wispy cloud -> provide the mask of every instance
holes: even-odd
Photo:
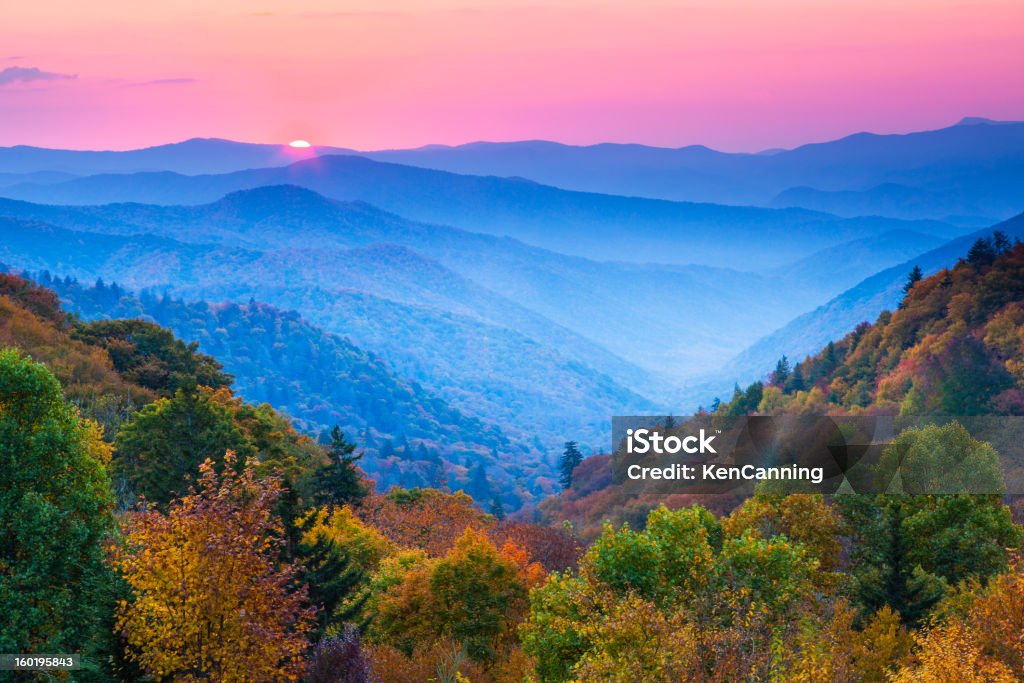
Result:
[[[0,86],[8,85],[19,82],[66,80],[76,79],[77,75],[66,74],[44,71],[36,67],[22,67],[12,66],[0,71]]]
[[[169,85],[190,84],[198,82],[198,79],[191,77],[178,77],[174,78],[164,78],[151,80],[138,84],[141,85]]]

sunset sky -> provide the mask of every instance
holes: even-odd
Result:
[[[290,0],[180,0],[139,4],[136,0],[0,2],[0,145],[28,144],[53,147],[123,149],[206,136],[270,143],[305,138],[315,143],[369,149],[487,140],[550,139],[571,143],[636,142],[668,146],[699,143],[730,151],[751,151],[837,137],[857,131],[896,132],[947,126],[965,115],[1024,120],[1024,3],[1019,0],[702,0],[698,2],[545,0]]]

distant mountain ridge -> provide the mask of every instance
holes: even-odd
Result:
[[[87,205],[126,202],[164,205],[213,203],[228,193],[270,185],[297,185],[341,201],[363,201],[413,220],[451,226],[498,236],[508,236],[542,248],[597,260],[687,264],[693,263],[753,270],[776,267],[827,247],[897,229],[906,229],[948,238],[963,232],[954,226],[936,221],[904,221],[881,218],[842,218],[801,209],[773,209],[666,201],[561,190],[526,180],[463,175],[380,162],[356,156],[327,156],[294,163],[286,167],[257,169],[217,175],[187,176],[165,172],[93,176],[45,186],[24,185],[0,188],[0,196],[51,204]]]
[[[652,397],[666,394],[651,372],[677,378],[717,364],[762,333],[819,304],[877,268],[897,262],[942,241],[916,232],[901,233],[902,239],[874,238],[869,252],[855,243],[830,248],[843,251],[838,259],[822,251],[786,267],[771,277],[703,266],[669,266],[595,262],[531,247],[516,241],[440,226],[414,223],[361,202],[338,202],[296,186],[270,186],[232,193],[208,205],[167,207],[133,204],[81,207],[39,205],[0,199],[0,214],[64,226],[72,229],[127,236],[149,234],[194,244],[213,244],[252,251],[293,249],[292,258],[324,268],[331,250],[365,249],[379,242],[403,246],[488,289],[506,303],[490,304],[480,292],[473,293],[426,262],[414,267],[410,256],[394,251],[379,252],[379,272],[367,266],[363,279],[345,279],[344,286],[418,306],[439,300],[414,280],[435,272],[439,290],[462,287],[457,295],[446,294],[441,308],[521,332],[607,374],[620,383]],[[509,300],[559,325],[563,332],[508,304]],[[318,256],[300,254],[312,245],[325,253]],[[373,261],[364,250],[354,254],[359,262]],[[402,293],[388,283],[405,279]],[[666,301],[671,300],[675,315],[666,315]],[[761,292],[756,303],[748,301],[751,291]],[[348,265],[329,266],[340,275]],[[675,292],[700,294],[679,297]]]
[[[0,218],[0,260],[22,270],[59,272],[87,280],[115,280],[132,289],[152,288],[190,299],[247,301],[252,298],[301,312],[311,321],[378,353],[404,376],[419,381],[467,414],[514,428],[522,438],[538,438],[548,445],[561,442],[568,431],[587,444],[602,440],[609,413],[654,410],[654,403],[572,356],[590,359],[635,375],[639,384],[647,374],[590,343],[460,277],[436,263],[400,246],[381,245],[345,250],[334,249],[257,251],[243,248],[183,242],[150,234],[124,236],[67,230],[43,223]],[[547,334],[544,345],[517,329]],[[484,318],[504,314],[501,326]]]

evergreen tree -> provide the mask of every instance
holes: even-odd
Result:
[[[573,471],[583,461],[583,457],[578,448],[577,442],[573,441],[567,441],[564,446],[564,450],[560,462],[560,482],[564,489],[570,488],[573,481]]]
[[[791,371],[790,365],[787,356],[783,355],[777,363],[776,367],[771,376],[770,383],[774,386],[783,387]]]
[[[992,241],[994,249],[997,255],[1000,255],[1008,251],[1013,247],[1007,235],[1001,231],[997,230],[994,231]]]
[[[789,380],[787,393],[795,393],[806,389],[806,385],[803,373],[800,364],[797,364],[793,370]]]
[[[675,428],[676,424],[674,417],[670,413],[666,418],[663,426],[664,430],[669,431]]]
[[[477,460],[473,465],[470,471],[470,479],[468,485],[468,492],[473,499],[480,502],[489,500],[492,496],[492,490],[486,472],[486,464],[481,460]]]
[[[917,283],[921,281],[923,277],[923,273],[919,265],[915,265],[909,274],[903,287],[902,292],[905,298]],[[900,307],[903,307],[903,302],[901,300]]]
[[[368,494],[356,463],[362,457],[362,453],[354,454],[355,445],[346,441],[344,434],[337,425],[331,429],[328,449],[331,463],[317,472],[317,494],[320,504],[339,505],[359,501]]]
[[[979,268],[991,265],[995,260],[997,254],[996,249],[991,239],[982,238],[978,238],[973,244],[969,250],[967,256],[967,261],[972,267]]]
[[[321,637],[329,627],[338,627],[353,620],[361,611],[363,603],[369,596],[368,592],[355,601],[346,602],[366,580],[366,574],[352,561],[351,556],[321,533],[312,543],[299,544],[298,555],[302,581],[307,584],[309,601],[320,609],[317,620]],[[314,520],[316,515],[312,515],[307,519]]]
[[[506,515],[500,493],[494,492],[488,512],[495,517],[498,521],[504,520]]]

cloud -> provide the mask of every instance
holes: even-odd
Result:
[[[76,79],[77,75],[64,74],[44,71],[36,67],[19,67],[13,66],[0,71],[0,86],[7,85],[18,82],[47,81]]]
[[[190,77],[177,77],[175,78],[162,78],[143,82],[139,85],[166,85],[189,84],[198,82],[198,79]]]

